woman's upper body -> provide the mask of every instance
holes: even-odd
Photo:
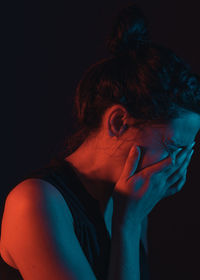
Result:
[[[75,171],[71,164],[63,160],[54,160],[48,167],[39,170],[33,173],[24,180],[13,189],[7,198],[2,225],[1,254],[3,259],[11,266],[19,270],[24,279],[47,279],[51,279],[51,275],[56,275],[56,279],[73,279],[71,275],[67,278],[67,273],[73,272],[76,279],[105,279],[108,264],[111,233],[113,203],[111,198],[104,213],[101,210],[97,202],[86,190],[79,180]],[[141,268],[147,275],[144,279],[148,279],[148,268],[146,247],[147,221],[146,219],[143,224],[143,232],[141,238]]]
[[[49,273],[61,279],[73,279],[72,273],[76,279],[81,279],[82,275],[87,275],[89,279],[103,279],[107,273],[109,262],[109,242],[112,236],[112,225],[113,205],[112,196],[108,196],[114,183],[111,179],[118,180],[118,172],[124,164],[123,160],[124,156],[120,149],[114,160],[108,156],[108,151],[101,143],[106,143],[113,148],[113,141],[118,147],[120,139],[114,140],[110,137],[110,145],[108,136],[106,136],[106,140],[90,142],[85,153],[81,146],[78,151],[70,156],[60,161],[54,161],[53,165],[41,172],[32,174],[28,180],[24,180],[14,188],[8,196],[6,201],[2,225],[1,242],[1,251],[2,257],[19,270],[25,279],[37,278],[40,270],[40,277],[50,277]],[[138,137],[138,145],[142,147],[149,144],[149,149],[143,154],[139,171],[149,165],[160,160],[158,149],[162,146],[161,139],[166,138],[170,141],[174,140],[182,146],[188,146],[194,139],[200,127],[200,118],[196,113],[188,113],[173,121],[169,126],[152,128],[144,131],[143,137]],[[109,121],[113,115],[119,118],[117,112],[121,111],[121,106],[113,106],[109,111],[104,120],[105,136],[113,133],[113,123]],[[147,226],[145,219],[142,236],[141,259],[145,260]],[[130,150],[131,141],[125,142],[123,138],[120,143],[124,151]],[[97,172],[91,174],[80,168],[80,166],[89,167]],[[126,133],[129,140],[133,129],[129,128]],[[147,269],[141,262],[141,275]],[[148,131],[154,135],[152,142],[148,136]],[[101,174],[101,177],[95,178],[92,174]],[[103,175],[109,176],[108,181]],[[97,240],[102,243],[97,246]],[[97,171],[94,163],[98,164]],[[169,131],[174,138],[170,138]],[[51,267],[47,271],[45,267]],[[101,154],[97,153],[100,149]],[[89,227],[90,231],[88,236]]]
[[[113,191],[123,171],[129,151],[133,145],[138,145],[141,150],[141,158],[137,167],[137,172],[161,160],[179,147],[186,147],[193,142],[200,128],[200,81],[199,76],[193,73],[188,65],[170,50],[150,41],[149,38],[147,22],[140,9],[135,5],[131,5],[119,14],[107,44],[112,56],[93,65],[86,71],[76,90],[75,103],[79,130],[71,140],[73,152],[64,159],[69,162],[83,186],[78,191],[88,190],[78,198],[84,200],[87,195],[93,206],[85,217],[85,221],[94,215],[93,223],[100,228],[101,238],[108,242],[110,221],[106,226],[104,216],[111,220],[111,212],[107,212]],[[74,223],[73,209],[81,214],[82,206],[72,192],[68,192],[72,199],[74,207],[70,208],[70,198],[66,204],[62,195],[51,184],[42,180],[31,179],[20,182],[8,196],[6,201],[2,226],[1,246],[9,253],[18,268],[22,270],[25,279],[55,279],[56,274],[60,280],[70,278],[72,273],[78,279],[82,279],[86,275],[88,279],[95,279],[95,274],[88,261],[93,251],[97,253],[97,244],[93,238],[93,250],[87,246],[87,254],[83,252],[76,234],[82,231],[86,239],[88,226],[78,230]],[[172,186],[171,193],[173,194],[182,187],[188,166],[184,166],[184,171],[179,172],[181,184]],[[98,262],[96,267],[103,265],[106,272],[107,262]],[[73,186],[67,183],[63,188],[67,191]],[[95,227],[91,224],[90,229],[94,236]],[[91,202],[98,201],[99,207],[95,207],[96,203]],[[90,240],[88,237],[85,244],[89,244]],[[86,198],[85,207],[89,205]],[[142,204],[141,211],[146,206]],[[72,190],[76,189],[75,183]]]

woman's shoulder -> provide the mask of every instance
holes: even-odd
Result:
[[[35,194],[36,195],[42,192],[51,193],[56,193],[58,192],[56,188],[50,183],[44,179],[40,178],[30,178],[32,177],[25,179],[12,188],[7,197],[7,200],[12,199],[19,196],[21,197],[25,195]]]
[[[13,188],[7,197],[3,215],[1,242],[14,260],[21,273],[28,279],[35,279],[35,275],[40,276],[40,279],[50,279],[52,275],[57,275],[57,278],[67,279],[72,270],[75,274],[79,272],[73,270],[71,264],[76,264],[77,259],[79,258],[81,273],[83,274],[86,270],[91,276],[92,272],[83,253],[75,234],[70,211],[62,196],[54,186],[44,180],[36,178],[30,178],[21,182]],[[75,256],[73,249],[79,251]],[[45,267],[49,267],[49,270],[44,270]],[[33,268],[32,263],[36,263]],[[63,272],[63,262],[65,267]]]
[[[50,183],[42,179],[34,178],[29,178],[24,180],[15,186],[9,193],[6,198],[3,214],[1,228],[1,246],[7,250],[9,248],[12,236],[11,232],[8,228],[12,228],[14,222],[18,215],[23,215],[26,211],[26,217],[28,217],[28,212],[31,217],[36,216],[41,214],[47,218],[48,214],[51,215],[52,211],[60,213],[65,213],[65,215],[72,224],[73,218],[70,210],[60,192]]]
[[[31,208],[33,205],[33,209],[39,209],[34,205],[46,204],[47,202],[51,202],[58,207],[63,210],[64,207],[65,213],[69,215],[71,220],[73,219],[69,208],[66,203],[66,202],[61,193],[54,185],[44,179],[38,178],[27,178],[15,186],[9,193],[6,199],[5,208],[6,211],[6,205],[13,208],[18,207],[19,207],[19,201],[21,206],[22,207],[26,207],[30,206]]]
[[[37,198],[44,197],[40,195],[49,195],[53,194],[56,197],[60,198],[62,197],[60,193],[55,186],[44,178],[30,177],[25,179],[12,188],[10,192],[8,194],[6,198],[6,201],[15,200],[20,198],[21,199],[26,199],[30,197],[34,198],[39,197]]]

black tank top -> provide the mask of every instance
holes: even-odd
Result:
[[[71,211],[73,218],[74,231],[82,249],[93,271],[96,276],[97,280],[106,280],[107,278],[109,264],[110,244],[111,241],[109,233],[106,227],[104,219],[99,207],[98,201],[91,196],[85,188],[70,163],[62,159],[58,159],[54,158],[45,166],[30,173],[24,177],[22,181],[29,178],[40,178],[50,183],[57,188],[57,189],[62,195]],[[142,243],[140,242],[140,280],[149,280],[149,269],[147,256]],[[11,279],[21,279],[17,270],[12,267],[12,273],[16,272],[16,277]]]

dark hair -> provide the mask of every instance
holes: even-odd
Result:
[[[159,45],[151,41],[148,29],[148,23],[141,10],[136,4],[131,4],[122,9],[116,17],[114,23],[112,31],[107,38],[106,45],[111,54],[109,58],[104,59],[90,66],[85,72],[77,87],[74,102],[73,114],[76,118],[76,132],[67,138],[64,149],[63,154],[69,154],[76,150],[91,133],[97,132],[101,126],[102,117],[106,109],[115,104],[121,104],[134,119],[138,121],[138,126],[153,122],[166,123],[179,115],[180,107],[200,114],[200,80],[198,75],[191,72],[190,66],[180,58],[170,49]]]

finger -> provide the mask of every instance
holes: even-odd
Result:
[[[169,186],[174,184],[178,179],[184,175],[185,171],[185,168],[186,170],[189,164],[194,151],[195,150],[192,150],[189,156],[185,158],[185,159],[182,164],[173,174],[168,177],[167,181],[167,185],[169,185]]]
[[[172,195],[176,193],[181,190],[184,185],[186,181],[187,171],[187,169],[186,169],[182,178],[179,178],[179,180],[167,189],[167,190],[164,195],[164,197],[167,197]]]
[[[173,195],[181,190],[185,184],[186,180],[186,175],[185,175],[181,177],[174,183],[173,187],[172,185],[168,190],[167,188],[166,195],[168,196]],[[187,172],[188,171],[184,172],[187,173]]]
[[[153,174],[163,171],[164,169],[168,170],[168,168],[172,168],[173,164],[174,165],[173,159],[170,154],[169,156],[168,156],[160,161],[153,164],[143,169],[141,172],[143,172],[147,174]]]
[[[137,168],[140,159],[141,151],[140,153],[140,148],[138,146],[134,146],[130,149],[129,154],[125,163],[124,168],[121,175],[122,178],[126,178],[127,179],[132,176],[135,172]]]
[[[180,156],[181,158],[182,152],[183,154],[185,150],[191,150],[194,146],[196,142],[194,140],[192,144],[190,144],[184,148],[181,148],[181,150],[177,149],[181,152],[180,153],[178,152],[177,154],[177,150],[172,153],[171,154],[174,159],[174,161],[178,160],[179,158]],[[165,139],[163,142],[163,143],[166,148],[167,151],[169,146],[170,148],[171,142],[167,139]]]
[[[176,156],[176,163],[179,163],[177,164],[181,163],[183,157],[184,158],[185,157],[185,153],[191,154],[190,153],[192,149],[195,144],[195,142],[192,143],[192,144],[185,149],[181,150]]]
[[[184,175],[186,169],[187,169],[191,159],[193,152],[191,152],[190,156],[186,158],[181,166],[169,177],[168,177],[167,181],[167,185],[169,185],[169,186],[174,184],[178,179]]]
[[[180,191],[184,185],[186,181],[187,175],[187,169],[186,169],[183,176],[183,183],[178,185],[177,187],[177,191]]]
[[[161,172],[166,173],[167,176],[170,176],[179,166],[188,154],[188,151],[194,146],[195,142],[192,143],[192,144],[185,149],[181,148],[179,148],[167,157],[164,159],[145,168],[140,172],[144,172],[147,174],[157,173]]]
[[[173,160],[174,166],[177,160],[177,156],[181,153],[181,154],[186,152],[185,151],[183,148],[178,148],[177,150],[171,153],[171,156]]]
[[[167,177],[169,177],[175,173],[173,172],[176,172],[182,165],[187,159],[190,155],[190,153],[191,151],[187,149],[182,150],[178,149],[178,151],[174,152],[174,154],[178,152],[179,153],[179,157],[176,161],[174,165],[170,169],[165,168],[163,171]]]

